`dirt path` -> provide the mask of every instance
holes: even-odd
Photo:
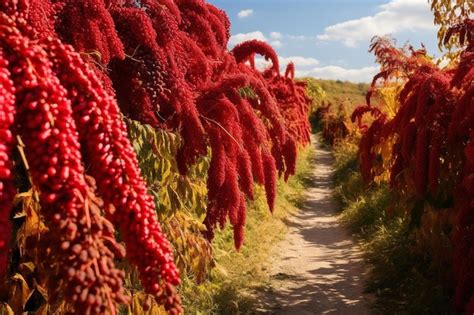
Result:
[[[332,157],[329,151],[321,147],[315,140],[317,150],[316,155],[316,164],[313,176],[313,185],[307,191],[307,201],[299,213],[288,220],[289,230],[287,237],[275,249],[271,272],[272,278],[270,287],[261,299],[262,305],[257,314],[296,314],[300,315],[311,314],[369,314],[367,298],[363,293],[363,279],[366,268],[362,260],[360,250],[344,227],[339,222],[336,210],[338,206],[332,199],[331,179],[332,175]]]

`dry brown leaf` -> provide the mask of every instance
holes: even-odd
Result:
[[[11,287],[9,299],[8,303],[13,310],[15,314],[19,314],[23,313],[24,306],[30,295],[31,291],[27,283],[21,274],[16,274],[10,278],[11,282]]]

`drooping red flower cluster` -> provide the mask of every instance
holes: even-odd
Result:
[[[453,204],[450,210],[455,213],[456,217],[451,235],[453,250],[453,257],[452,261],[456,284],[455,305],[460,310],[471,314],[474,310],[474,256],[470,253],[474,251],[473,235],[474,227],[474,75],[474,21],[468,19],[448,32],[448,37],[458,32],[461,47],[465,47],[456,66],[445,69],[440,69],[430,61],[424,50],[405,52],[395,48],[386,39],[378,39],[373,43],[372,48],[382,66],[382,71],[374,79],[373,88],[379,79],[405,78],[406,82],[399,96],[400,107],[394,118],[389,120],[375,112],[375,120],[362,137],[360,145],[361,170],[367,183],[374,179],[373,166],[381,159],[375,155],[373,148],[391,135],[395,141],[392,149],[393,163],[390,170],[392,187],[399,191],[407,191],[407,187],[414,187],[414,198],[428,202],[439,200]],[[371,105],[356,110],[353,116],[357,117],[366,112],[373,113]]]
[[[284,119],[287,132],[285,143],[282,144],[281,151],[284,161],[276,161],[280,165],[284,162],[285,168],[284,176],[286,180],[295,173],[297,149],[298,144],[303,145],[310,143],[310,126],[308,118],[308,114],[311,102],[306,95],[305,88],[306,86],[304,82],[294,82],[295,68],[293,63],[288,63],[284,76],[272,76],[269,71],[265,71],[264,75],[277,102],[277,105]],[[279,170],[282,171],[283,167],[279,167]]]
[[[150,293],[172,313],[181,313],[179,297],[175,293],[173,286],[179,284],[179,275],[174,264],[171,246],[161,231],[156,215],[154,203],[140,174],[136,157],[127,135],[127,131],[114,98],[107,93],[93,71],[72,48],[62,44],[60,40],[49,38],[33,41],[29,36],[29,28],[20,15],[0,13],[0,44],[2,55],[2,78],[5,82],[2,105],[5,133],[2,138],[5,151],[10,150],[14,134],[19,134],[23,140],[33,182],[40,192],[41,212],[49,229],[40,244],[43,255],[44,277],[53,301],[60,295],[73,305],[76,312],[100,314],[106,312],[116,313],[116,305],[125,301],[122,284],[124,273],[114,267],[114,258],[121,258],[124,254],[120,247],[116,244],[113,225],[102,217],[97,208],[92,208],[90,185],[86,181],[84,164],[90,167],[89,171],[96,178],[98,191],[104,199],[106,214],[119,229],[126,244],[127,256],[139,271],[144,288]],[[5,199],[12,196],[8,159],[5,159],[5,176],[1,179]],[[8,218],[12,202],[2,205],[1,215]],[[16,123],[12,126],[15,109],[17,113]],[[2,242],[7,241],[8,234],[2,234]],[[2,275],[6,266],[2,260]],[[6,252],[2,246],[2,259]]]

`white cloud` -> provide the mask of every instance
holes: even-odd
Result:
[[[256,32],[245,33],[241,33],[234,35],[232,35],[229,41],[229,45],[232,47],[242,42],[255,39],[263,41],[268,41],[263,33],[259,31],[254,31]]]
[[[384,35],[409,30],[409,31],[420,30],[434,30],[436,29],[433,23],[433,17],[427,0],[392,0],[389,2],[379,6],[380,11],[372,16],[368,16],[357,19],[345,21],[325,28],[324,34],[318,35],[318,40],[325,40],[338,41],[350,47],[354,47],[360,41],[369,41],[374,35]]]
[[[291,62],[293,62],[294,63],[296,67],[302,67],[315,66],[319,64],[319,60],[318,60],[314,58],[298,56],[292,56],[290,57],[280,57],[279,59],[281,64],[287,66],[285,65]]]
[[[277,32],[271,32],[270,34],[270,38],[272,39],[279,40],[283,38],[283,35],[281,33]]]
[[[253,13],[254,12],[253,9],[247,9],[243,10],[237,13],[238,17],[238,18],[243,19],[251,16]]]
[[[274,48],[279,48],[283,46],[283,43],[279,40],[272,40],[274,41],[270,41],[270,45]]]
[[[344,81],[361,82],[371,82],[375,74],[379,73],[379,67],[375,66],[364,67],[362,68],[352,69],[344,68],[339,66],[329,65],[331,66],[317,67],[313,68],[309,70],[299,70],[296,67],[296,77],[304,77],[306,76],[324,79],[340,80]]]
[[[271,61],[268,61],[264,59],[264,58],[260,56],[256,56],[255,61],[256,67],[259,69],[264,69],[268,67],[271,63]]]

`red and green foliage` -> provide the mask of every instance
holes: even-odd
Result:
[[[376,38],[371,47],[382,67],[381,71],[374,79],[371,92],[369,92],[367,105],[356,109],[353,115],[353,120],[369,111],[375,119],[365,131],[360,142],[360,151],[361,171],[366,182],[370,183],[383,171],[389,171],[391,187],[409,203],[422,204],[425,210],[434,209],[447,209],[453,214],[451,222],[452,230],[449,234],[452,244],[452,252],[451,263],[454,276],[455,296],[454,301],[457,308],[468,313],[474,312],[474,276],[473,269],[474,259],[469,253],[474,250],[472,241],[474,194],[473,167],[474,155],[472,147],[474,142],[474,21],[467,18],[446,32],[445,42],[449,42],[454,34],[459,41],[458,47],[463,47],[458,60],[455,64],[443,69],[434,64],[426,54],[426,50],[403,50],[395,48],[391,42],[382,38]],[[389,118],[370,105],[372,91],[376,92],[380,81],[388,82],[398,79],[403,85],[398,97],[399,107],[394,117]],[[390,146],[390,155],[387,162],[381,150],[385,146]],[[423,214],[413,210],[412,219],[418,221],[415,217]]]

